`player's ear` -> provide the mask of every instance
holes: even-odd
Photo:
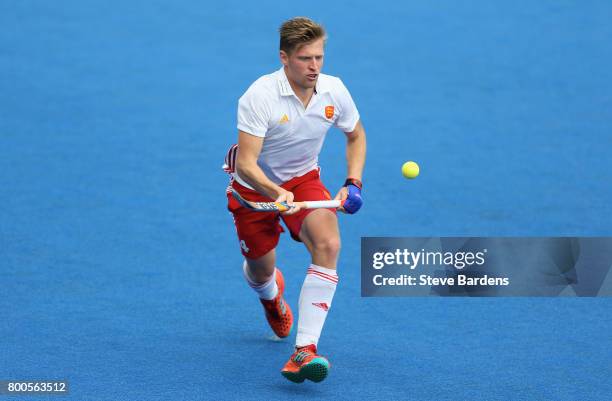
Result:
[[[287,66],[289,57],[287,53],[283,50],[280,50],[279,56],[280,56],[281,63],[285,66]]]

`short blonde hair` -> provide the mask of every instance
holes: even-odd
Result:
[[[280,37],[280,49],[288,54],[290,54],[303,45],[321,38],[326,39],[326,32],[323,26],[306,17],[296,17],[284,22],[279,29]]]

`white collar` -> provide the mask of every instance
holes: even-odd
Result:
[[[295,94],[289,82],[287,77],[283,65],[277,72],[277,77],[281,96],[291,96],[295,95]],[[321,94],[327,92],[329,92],[329,88],[325,84],[321,82],[321,75],[320,73],[315,86],[315,94]]]

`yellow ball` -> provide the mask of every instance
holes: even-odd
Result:
[[[402,173],[405,178],[411,179],[416,178],[419,174],[420,170],[418,164],[413,161],[409,161],[405,163],[404,163],[402,167]]]

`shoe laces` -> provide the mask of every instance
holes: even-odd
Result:
[[[277,297],[277,298],[270,300],[264,300],[263,303],[264,306],[267,311],[275,315],[278,315],[278,309],[280,309],[280,314],[285,316],[286,312],[286,306],[284,301],[281,297]]]
[[[294,355],[292,359],[296,362],[300,363],[301,362],[307,357],[312,355],[316,355],[316,346],[313,344],[309,344],[309,345],[302,347],[297,348]]]

